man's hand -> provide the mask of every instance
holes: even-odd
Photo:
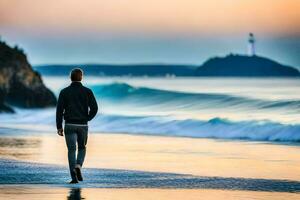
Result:
[[[57,133],[59,136],[63,136],[64,135],[63,130],[64,129],[59,129],[58,128]]]

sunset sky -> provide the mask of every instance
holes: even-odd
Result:
[[[249,32],[254,32],[257,38],[257,53],[269,57],[284,63],[300,67],[300,0],[210,0],[206,1],[198,0],[92,0],[62,0],[58,1],[42,0],[0,0],[0,36],[11,45],[17,44],[25,49],[32,64],[59,63],[143,63],[153,62],[200,64],[210,56],[225,55],[231,52],[236,53],[246,53],[247,37]]]

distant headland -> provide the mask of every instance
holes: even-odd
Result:
[[[221,76],[230,77],[300,77],[300,73],[298,69],[285,65],[279,63],[270,59],[255,55],[250,56],[246,55],[231,54],[224,57],[217,57],[209,59],[200,66],[186,65],[158,64],[135,64],[131,65],[129,64],[123,65],[101,64],[83,64],[61,65],[47,65],[37,66],[34,68],[43,75],[58,76],[68,75],[71,69],[75,66],[79,66],[84,70],[86,75],[101,76],[143,76],[156,77],[179,76],[184,77],[188,76],[191,77],[216,76],[223,77]]]
[[[254,55],[253,56],[239,55],[230,54],[230,55],[223,57],[218,57],[212,58],[206,61],[203,65],[196,69],[195,76],[230,76],[237,77],[235,76],[242,77],[296,77],[300,76],[299,71],[295,68],[289,66],[283,65],[277,62],[270,59]]]

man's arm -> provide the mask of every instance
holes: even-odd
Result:
[[[57,130],[62,130],[63,115],[64,111],[64,101],[62,92],[60,92],[57,105],[56,112],[56,122]]]
[[[90,108],[88,116],[88,121],[92,120],[94,118],[98,111],[98,106],[94,95],[92,91],[90,90],[88,94],[89,95],[88,100],[89,108]]]

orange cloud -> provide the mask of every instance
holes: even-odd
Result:
[[[0,27],[13,28],[19,28],[28,30],[65,31],[100,31],[105,30],[128,31],[178,32],[188,32],[209,34],[212,33],[230,33],[254,31],[257,32],[279,34],[299,34],[300,30],[300,1],[296,0],[209,0],[205,1],[197,0],[111,0],[107,1],[89,0],[65,0],[55,1],[45,0],[41,1],[31,0],[0,0]]]

